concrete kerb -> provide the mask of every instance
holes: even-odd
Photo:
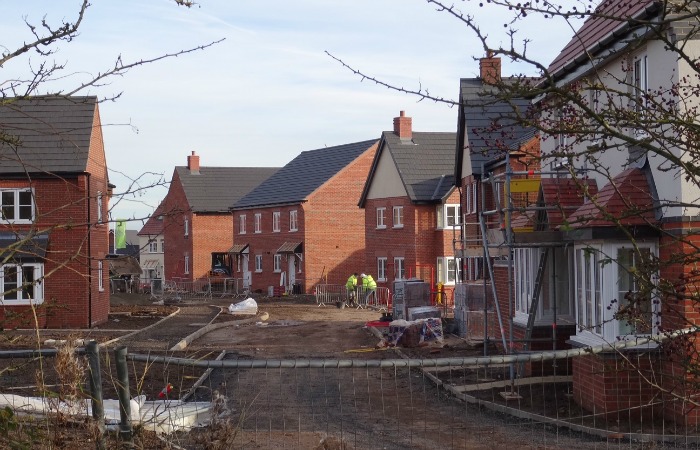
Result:
[[[112,344],[124,339],[131,337],[141,332],[148,330],[161,324],[176,315],[180,313],[180,308],[177,306],[175,311],[167,316],[156,322],[143,328],[139,329],[127,334],[105,342],[99,344],[99,347],[105,347]]]
[[[209,324],[192,333],[175,344],[169,351],[178,351],[183,350],[196,339],[214,330],[221,328],[243,324],[259,322],[265,321],[269,319],[269,315],[266,311],[248,319],[237,320],[213,324]]]

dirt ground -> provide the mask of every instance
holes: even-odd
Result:
[[[233,417],[235,440],[219,448],[397,448],[498,448],[520,441],[520,448],[596,448],[601,443],[531,426],[466,406],[415,369],[215,369],[205,376],[205,368],[133,362],[129,363],[131,396],[144,395],[150,400],[156,399],[165,385],[172,384],[173,390],[167,397],[176,399],[191,394],[194,400],[210,401],[216,390],[225,396]],[[318,307],[309,295],[278,298],[256,297],[260,314],[264,312],[270,317],[264,321],[246,316],[233,316],[227,313],[227,306],[243,299],[216,298],[167,306],[155,305],[148,295],[118,294],[112,297],[112,311],[107,322],[91,330],[39,330],[41,347],[47,347],[46,339],[84,338],[112,344],[104,346],[102,371],[104,398],[117,398],[115,372],[112,350],[123,344],[133,353],[211,360],[223,355],[225,360],[246,359],[265,360],[288,359],[397,359],[402,356],[391,350],[377,348],[380,339],[365,328],[366,322],[379,320],[381,313],[373,310],[339,309],[333,306]],[[3,391],[21,395],[61,394],[61,375],[49,364],[39,365],[38,360],[0,359],[0,385]],[[448,335],[443,344],[401,350],[403,355],[413,358],[435,358],[480,356],[484,349]],[[49,440],[38,440],[32,448],[69,448],[76,450],[95,448],[87,428],[57,427]],[[217,448],[209,441],[225,439],[205,429],[184,435],[168,436],[169,441],[183,448]],[[0,350],[38,347],[36,330],[0,332]],[[188,342],[184,350],[170,351],[173,345],[206,325],[227,324]],[[138,434],[138,448],[168,448],[163,441],[150,433]],[[533,404],[548,395],[543,391],[529,396]],[[457,380],[458,375],[438,375],[445,382]],[[199,388],[192,388],[200,378],[204,381]],[[42,383],[36,383],[40,368]]]

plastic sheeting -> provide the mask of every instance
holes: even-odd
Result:
[[[141,425],[146,429],[161,434],[169,434],[176,431],[186,431],[195,427],[206,426],[210,420],[211,402],[183,402],[176,400],[147,401],[144,395],[133,398],[130,403],[132,425]],[[0,409],[8,406],[19,413],[39,416],[58,413],[78,417],[92,417],[91,400],[80,400],[73,402],[63,402],[52,398],[36,397],[25,397],[17,395],[0,393]],[[118,400],[103,400],[105,420],[106,425],[114,425],[120,423],[120,409]]]
[[[250,297],[240,302],[235,304],[231,304],[228,309],[229,314],[244,314],[255,315],[258,311],[258,307],[257,303],[254,299]]]

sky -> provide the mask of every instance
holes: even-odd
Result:
[[[458,109],[388,89],[354,74],[325,53],[330,53],[356,70],[394,86],[412,90],[427,89],[431,95],[457,100],[460,78],[478,76],[478,58],[483,56],[483,48],[463,22],[423,0],[201,0],[192,8],[179,7],[171,0],[98,0],[87,9],[78,38],[60,45],[50,59],[66,66],[60,77],[40,87],[38,92],[70,88],[112,67],[119,56],[126,63],[173,53],[224,39],[207,49],[162,60],[136,68],[79,93],[105,99],[100,108],[110,180],[116,187],[110,215],[112,219],[132,219],[126,228],[136,230],[164,197],[175,166],[186,165],[187,155],[197,152],[202,166],[282,167],[303,151],[372,139],[393,128],[393,120],[402,110],[412,118],[414,131],[456,131]],[[17,48],[32,37],[24,21],[39,25],[42,19],[57,26],[62,19],[75,20],[80,0],[35,0],[28,2],[1,0],[4,26],[0,30],[0,50]],[[565,24],[532,19],[516,25],[522,38],[529,38],[528,50],[533,58],[549,62],[566,43],[573,32]],[[479,7],[479,1],[455,1],[463,14],[474,14],[493,44],[508,44],[503,11]],[[26,76],[42,59],[33,53],[4,64],[2,80]],[[526,72],[531,69],[503,60],[503,75]]]

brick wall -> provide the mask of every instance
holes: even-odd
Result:
[[[169,280],[176,278],[181,278],[192,281],[193,230],[192,225],[192,216],[186,196],[177,172],[174,171],[170,187],[168,193],[163,201],[163,231],[165,248],[164,253],[164,279]],[[190,274],[184,274],[184,255],[190,256]],[[184,224],[186,219],[189,224],[189,232],[187,237],[184,233]]]
[[[280,272],[273,272],[273,256],[284,242],[303,242],[303,260],[296,260],[296,281],[302,284],[307,293],[312,293],[315,286],[323,279],[332,284],[344,284],[350,273],[362,271],[364,266],[364,215],[357,205],[376,150],[374,145],[312,193],[303,204],[233,211],[234,243],[239,244],[249,244],[250,268],[252,275],[252,289],[267,292],[268,286],[280,286]],[[298,231],[289,231],[289,210],[297,210]],[[280,233],[272,232],[272,213],[280,211]],[[261,233],[254,233],[254,217],[256,213],[262,213],[262,224]],[[263,272],[255,273],[255,255],[263,255]],[[246,214],[246,234],[239,234],[239,218],[241,214]],[[282,271],[287,271],[289,254],[282,257]]]

